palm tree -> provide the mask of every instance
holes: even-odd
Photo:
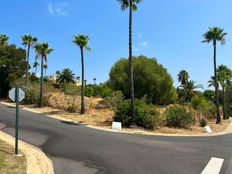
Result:
[[[46,76],[46,71],[48,67],[48,65],[46,64],[43,65],[44,71],[44,76]]]
[[[178,80],[181,84],[182,85],[184,85],[188,82],[189,78],[189,73],[187,71],[183,70],[182,69],[178,75],[177,74]]]
[[[37,68],[39,65],[40,64],[36,61],[33,65],[33,68],[35,68],[35,76],[37,73]]]
[[[93,78],[94,84],[95,86],[96,84],[96,78]]]
[[[181,90],[182,89],[184,93],[182,97],[183,101],[188,102],[190,102],[192,98],[193,97],[195,96],[197,91],[196,90],[196,89],[203,88],[203,86],[201,85],[197,85],[195,81],[191,80],[188,81],[183,85],[180,86]]]
[[[77,83],[80,83],[80,76],[78,76],[76,77]]]
[[[0,34],[0,46],[3,46],[4,47],[8,45],[8,43],[9,37],[3,34]]]
[[[217,46],[217,42],[221,42],[222,45],[225,44],[225,38],[227,34],[228,33],[224,32],[224,29],[216,27],[211,28],[211,26],[208,31],[205,33],[203,35],[204,40],[201,42],[206,43],[208,43],[213,42],[214,54],[214,70],[215,84],[215,90],[216,98],[215,98],[217,118],[216,122],[217,124],[221,123],[221,119],[219,107],[219,97],[218,88],[219,88],[218,84],[217,69],[216,54]]]
[[[47,55],[48,55],[54,50],[51,48],[49,48],[49,44],[46,42],[39,44],[37,43],[34,47],[38,58],[41,58],[41,69],[40,84],[40,92],[39,103],[39,107],[43,107],[43,73],[44,65],[44,61],[47,62]]]
[[[25,81],[25,85],[27,85],[28,80],[28,76],[29,62],[30,52],[30,48],[34,46],[37,41],[37,38],[32,36],[29,34],[21,36],[22,42],[22,46],[23,44],[26,48],[27,46],[27,58],[26,62],[27,62],[26,66],[26,70],[25,74],[26,72]]]
[[[218,76],[218,80],[222,88],[223,96],[223,119],[226,119],[226,111],[225,92],[226,87],[229,85],[232,78],[232,71],[228,67],[224,65],[220,65],[219,67],[218,65],[217,72]]]
[[[135,122],[135,112],[134,95],[134,86],[133,71],[132,54],[132,25],[133,11],[136,11],[137,9],[137,4],[138,4],[143,0],[116,0],[120,3],[122,11],[123,10],[125,10],[129,8],[129,67],[130,71],[129,72],[130,78],[130,82],[131,100],[131,113],[132,121]]]
[[[74,39],[73,41],[80,49],[81,53],[81,57],[82,71],[82,82],[81,99],[81,114],[84,114],[85,113],[84,96],[84,79],[85,81],[84,76],[84,49],[86,49],[90,51],[91,50],[89,46],[88,48],[89,36],[81,34],[77,35],[74,35]]]
[[[63,83],[67,84],[71,83],[75,83],[75,74],[69,69],[68,68],[64,69],[61,73],[59,73],[57,81],[59,83]]]

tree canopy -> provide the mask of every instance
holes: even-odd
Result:
[[[176,98],[176,91],[173,86],[173,82],[172,78],[165,68],[160,64],[159,64],[155,58],[148,58],[144,56],[133,57],[134,74],[135,94],[135,98],[141,98],[145,96],[154,104],[168,104],[173,102]],[[121,90],[126,98],[130,98],[130,90],[128,81],[129,81],[129,64],[127,59],[123,58],[114,64],[110,72],[110,78],[108,84],[115,90]]]
[[[25,57],[26,57],[26,53],[24,49],[18,48],[14,45],[8,45],[10,46],[0,47],[0,92],[1,93],[0,96],[4,97],[6,96],[11,84],[15,83],[16,81],[24,75],[26,66]]]

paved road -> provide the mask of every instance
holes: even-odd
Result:
[[[169,137],[155,136],[133,135],[121,134],[90,129],[80,125],[64,122],[41,115],[25,111],[21,111],[20,120],[20,138],[23,140],[41,148],[52,160],[54,164],[56,174],[145,174],[200,174],[207,164],[211,157],[216,157],[225,159],[221,172],[221,174],[232,174],[232,134],[228,135],[213,137]],[[0,123],[5,123],[6,127],[1,130],[14,136],[14,114],[15,110],[11,107],[0,104]]]

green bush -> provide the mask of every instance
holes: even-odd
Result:
[[[151,105],[147,105],[147,107],[146,105],[144,109],[143,107],[143,112],[139,112],[142,114],[138,115],[137,115],[136,119],[136,123],[137,125],[145,128],[146,129],[155,129],[162,125],[163,120],[162,119],[161,114],[154,108],[155,107]]]
[[[117,108],[117,110],[114,117],[114,121],[121,122],[123,126],[128,127],[130,127],[132,121],[132,117],[130,115],[130,100],[124,100],[122,103],[121,102]]]
[[[117,106],[119,106],[119,105],[125,98],[122,92],[120,91],[114,91],[111,96],[107,97],[106,98],[103,103],[104,103],[105,106],[110,109],[115,110],[116,110]]]
[[[192,107],[196,110],[200,111],[204,116],[209,117],[215,116],[215,107],[214,103],[211,103],[213,102],[207,100],[203,95],[200,94],[196,95],[196,96],[192,98],[191,103]]]
[[[146,129],[154,129],[158,127],[162,124],[162,118],[160,114],[156,110],[154,106],[152,105],[147,105],[144,100],[140,100],[136,99],[135,102],[135,121],[136,125],[142,127]],[[130,115],[130,100],[124,100],[124,101],[120,103],[115,114],[114,121],[117,121],[122,122],[122,125],[128,127],[131,125],[132,121],[132,119]]]
[[[189,128],[190,126],[195,124],[195,120],[192,112],[188,112],[185,108],[177,105],[176,105],[167,109],[164,114],[166,119],[166,124],[168,127],[183,128]]]
[[[205,127],[207,124],[207,123],[206,119],[203,118],[199,120],[199,123],[201,127]]]

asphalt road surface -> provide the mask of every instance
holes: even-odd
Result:
[[[232,174],[232,134],[213,137],[170,137],[158,136],[132,135],[122,134],[110,132],[106,132],[88,128],[84,126],[62,121],[37,114],[21,110],[20,113],[20,139],[41,148],[53,162],[56,174],[200,174],[212,157],[223,158],[224,162],[221,170],[221,174]],[[1,129],[5,132],[14,135],[15,109],[11,107],[0,104],[0,117]]]

